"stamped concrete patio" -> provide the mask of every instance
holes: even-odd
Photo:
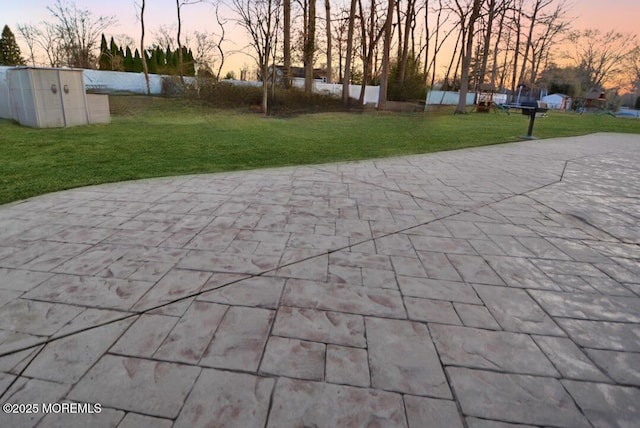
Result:
[[[66,191],[0,207],[0,386],[3,403],[40,404],[39,413],[0,415],[1,427],[313,427],[515,427],[639,427],[640,419],[640,136],[600,134],[583,137],[527,142],[384,160],[126,182]],[[101,413],[43,414],[41,404],[66,401],[101,404]]]

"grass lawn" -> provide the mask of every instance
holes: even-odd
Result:
[[[0,204],[22,199],[36,195],[80,186],[142,178],[351,160],[430,152],[514,141],[527,132],[528,118],[518,114],[483,114],[453,115],[450,110],[430,113],[323,113],[282,119],[235,111],[215,110],[193,101],[135,96],[109,97],[113,113],[111,125],[97,125],[63,129],[33,129],[22,127],[10,121],[0,119]],[[537,120],[534,135],[541,138],[577,135],[606,131],[640,133],[640,120],[619,119],[606,115],[580,115],[550,112],[549,117]]]

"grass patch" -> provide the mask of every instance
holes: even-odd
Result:
[[[430,113],[349,113],[335,112],[296,116],[291,118],[276,118],[230,110],[220,110],[189,100],[134,96],[116,96],[110,98],[113,114],[111,124],[57,129],[33,129],[22,127],[11,121],[0,120],[0,204],[22,199],[36,195],[80,186],[142,178],[342,161],[430,152],[514,141],[526,133],[528,118],[520,115],[484,114],[453,115],[447,110]],[[552,113],[546,118],[537,120],[534,135],[543,138],[577,135],[606,131],[640,133],[640,120],[617,119],[606,115],[581,115]]]

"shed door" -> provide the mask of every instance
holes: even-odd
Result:
[[[38,119],[38,127],[65,127],[65,121],[62,104],[61,90],[57,72],[54,70],[46,70],[30,69],[33,85],[33,91],[36,112]]]
[[[64,110],[64,115],[67,126],[71,126],[84,125],[88,124],[88,117],[84,87],[83,72],[59,70],[62,103]]]

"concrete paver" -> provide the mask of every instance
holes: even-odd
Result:
[[[215,334],[217,329],[229,306],[220,305],[213,303],[195,301],[190,306],[178,322],[155,352],[154,356],[160,359],[179,362],[192,363],[197,363]]]
[[[456,311],[463,324],[468,327],[474,327],[492,330],[500,330],[500,326],[491,315],[485,306],[460,303],[454,302],[453,304]]]
[[[619,383],[629,385],[640,386],[640,353],[621,352],[604,350],[588,349],[587,353],[589,357],[606,371],[612,379]]]
[[[69,393],[68,398],[77,401],[100,403],[106,407],[118,408],[161,417],[176,418],[186,399],[202,369],[197,367],[144,359],[118,356],[107,354],[100,359],[86,374]]]
[[[272,336],[267,343],[259,371],[263,374],[271,374],[300,379],[317,380],[322,380],[324,376],[326,345],[320,343],[280,337]]]
[[[522,423],[569,427],[581,427],[588,426],[587,418],[583,415],[563,386],[557,379],[502,373],[464,368],[450,367],[447,371],[462,407],[463,412],[468,415],[517,423]]]
[[[493,316],[505,331],[541,334],[560,336],[566,335],[555,323],[553,319],[537,304],[524,289],[492,286],[484,285],[474,285],[475,289]]]
[[[408,422],[410,428],[418,428],[424,426],[426,422],[430,427],[437,428],[462,428],[463,424],[457,408],[455,402],[451,401],[405,395],[404,399],[406,408]]]
[[[366,347],[366,341],[363,316],[354,315],[337,312],[319,311],[311,309],[301,309],[293,307],[282,306],[278,311],[272,333],[280,336],[303,339],[323,343],[328,343],[362,348]]]
[[[583,409],[585,414],[594,426],[631,427],[637,424],[638,420],[637,416],[640,399],[640,392],[637,388],[610,385],[599,383],[589,383],[564,380],[563,384],[572,396],[578,405]]]
[[[101,413],[0,413],[0,425],[16,427],[195,427],[370,426],[478,428],[635,426],[640,418],[640,153],[640,136],[599,134],[581,137],[517,143],[393,159],[166,178],[103,185],[45,195],[0,207],[0,388],[3,404],[67,402],[101,405]]]
[[[213,338],[200,361],[202,365],[209,367],[230,369],[247,370],[253,372],[257,371],[263,352],[264,346],[268,338],[275,312],[269,310],[234,306],[228,309],[219,325]]]
[[[436,350],[425,325],[420,323],[400,320],[392,320],[377,318],[367,318],[365,323],[367,332],[369,361],[372,382],[373,386],[379,389],[386,389],[403,393],[445,398],[452,398]]]
[[[538,348],[533,340],[528,335],[508,332],[484,330],[464,327],[433,324],[430,328],[431,335],[436,346],[442,363],[447,366],[459,366],[471,368],[481,368],[513,373],[538,375],[552,377],[560,377],[558,373],[551,363]]]
[[[267,426],[272,428],[288,426],[312,426],[326,428],[341,426],[368,426],[407,427],[402,399],[400,394],[372,389],[366,389],[320,382],[315,382],[281,378],[277,382]]]
[[[253,376],[249,374],[228,372],[211,369],[204,369],[193,388],[178,417],[174,426],[188,428],[196,426],[211,426],[213,420],[217,426],[244,427],[259,426],[263,424],[269,411],[269,402],[275,382],[273,378]]]
[[[534,340],[564,378],[584,380],[590,380],[608,383],[611,380],[592,362],[593,356],[589,359],[571,339],[546,336],[533,336]]]
[[[343,384],[355,386],[370,387],[370,376],[369,367],[367,359],[367,350],[334,345],[327,345],[325,380],[330,383]]]

